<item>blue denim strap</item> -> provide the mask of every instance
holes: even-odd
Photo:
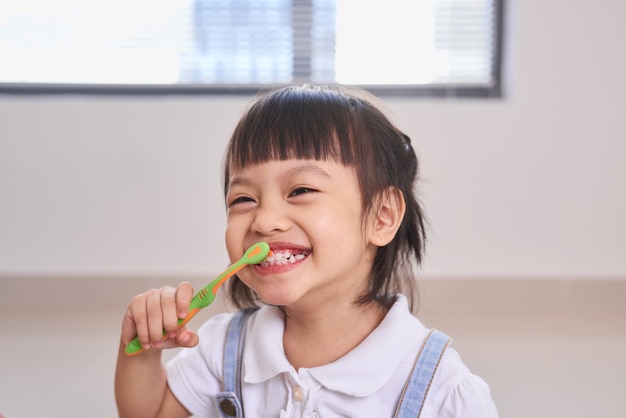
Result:
[[[431,329],[421,347],[417,357],[410,376],[406,383],[396,410],[395,418],[414,418],[419,417],[425,399],[437,368],[445,350],[451,340],[447,335],[440,331]]]
[[[223,380],[223,391],[216,396],[222,418],[244,418],[243,407],[241,400],[241,365],[246,329],[245,324],[250,315],[258,308],[252,308],[238,311],[233,317],[230,322],[226,338],[224,351]]]

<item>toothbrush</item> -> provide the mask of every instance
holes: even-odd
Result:
[[[269,244],[262,242],[258,242],[249,247],[241,258],[231,265],[222,273],[212,281],[196,293],[192,299],[189,310],[186,317],[178,320],[178,328],[180,329],[194,317],[201,309],[210,305],[214,300],[218,290],[226,280],[243,268],[249,265],[261,263],[271,253]],[[125,354],[129,356],[138,354],[146,350],[141,345],[136,337],[125,347]]]

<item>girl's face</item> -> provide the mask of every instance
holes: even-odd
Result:
[[[226,197],[227,211],[226,245],[231,260],[237,260],[249,246],[259,241],[268,241],[274,254],[273,260],[241,270],[238,275],[244,283],[253,289],[269,304],[306,309],[315,309],[339,299],[351,304],[366,291],[376,247],[369,242],[366,224],[364,225],[360,191],[354,170],[337,162],[293,159],[282,161],[270,161],[231,171],[228,193]]]

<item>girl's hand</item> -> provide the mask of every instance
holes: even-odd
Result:
[[[187,282],[181,282],[176,288],[168,286],[152,290],[134,297],[128,306],[123,320],[121,340],[125,346],[137,336],[140,343],[144,349],[153,348],[163,349],[181,347],[194,347],[198,342],[198,337],[196,333],[184,327],[178,330],[178,319],[186,317],[193,294],[193,286]]]

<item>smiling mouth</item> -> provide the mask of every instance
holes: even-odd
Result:
[[[265,259],[261,264],[260,262],[260,267],[266,267],[286,265],[295,263],[305,258],[307,254],[303,252],[292,253],[290,250],[286,250],[284,251],[272,251],[272,254]]]

